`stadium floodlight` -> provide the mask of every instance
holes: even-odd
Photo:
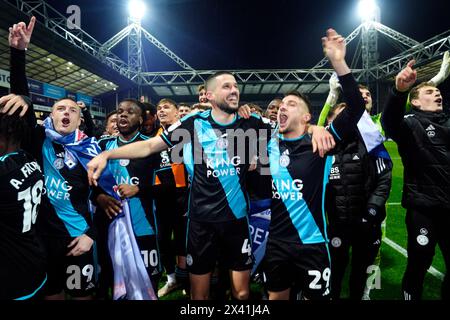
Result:
[[[359,15],[363,21],[367,21],[375,19],[379,13],[379,8],[376,3],[375,0],[360,0],[359,3],[358,7],[358,11]]]
[[[129,13],[130,17],[133,19],[140,21],[143,17],[145,13],[145,9],[146,9],[144,2],[139,0],[131,0],[128,5]]]

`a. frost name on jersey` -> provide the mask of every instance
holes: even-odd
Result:
[[[301,179],[296,179],[292,180],[272,180],[272,199],[291,200],[299,200],[303,199],[303,194],[301,191],[303,188],[303,183]]]
[[[32,162],[28,162],[23,165],[20,170],[22,172],[23,178],[21,177],[17,177],[17,179],[14,178],[10,180],[10,184],[17,190],[19,190],[21,185],[22,185],[26,178],[28,178],[31,174],[37,170],[38,171],[42,173],[42,171],[38,163],[34,161]]]
[[[71,191],[73,187],[73,186],[69,185],[67,181],[65,180],[49,176],[45,176],[45,187],[43,191],[43,194],[47,194],[48,197],[51,198],[63,200],[68,200],[70,199],[70,195],[69,191]]]
[[[139,185],[139,177],[131,177],[127,176],[115,175],[114,177],[118,185],[122,184],[135,185]]]
[[[220,176],[232,176],[240,174],[240,170],[239,166],[241,163],[241,159],[238,155],[231,158],[206,158],[207,173],[207,177],[214,177],[216,178]]]

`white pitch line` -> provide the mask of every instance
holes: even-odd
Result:
[[[397,206],[401,205],[401,202],[391,202],[387,203],[387,205]]]
[[[407,250],[402,247],[390,239],[386,237],[383,240],[383,241],[395,250],[401,254],[405,257],[407,257]],[[444,280],[444,274],[436,269],[432,266],[430,266],[430,268],[428,270],[429,273],[434,276],[438,279],[442,281]]]

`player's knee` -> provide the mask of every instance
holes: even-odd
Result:
[[[191,300],[209,300],[209,295],[207,294],[196,293],[191,291]]]
[[[243,289],[242,290],[234,291],[233,292],[233,297],[237,300],[248,300],[249,296],[249,290]]]

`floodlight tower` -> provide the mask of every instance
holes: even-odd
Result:
[[[377,30],[374,25],[374,22],[379,23],[380,21],[380,10],[375,1],[376,0],[360,0],[359,5],[358,11],[362,21],[361,40],[362,68],[367,71],[378,64],[378,35]],[[369,79],[368,73],[365,79],[368,83]]]
[[[142,1],[138,0],[131,0],[128,7],[129,11],[128,25],[129,29],[129,33],[127,38],[128,46],[128,64],[130,76],[131,79],[137,81],[139,88],[142,82],[140,75],[142,71],[142,36],[141,20],[144,16],[146,7]]]

